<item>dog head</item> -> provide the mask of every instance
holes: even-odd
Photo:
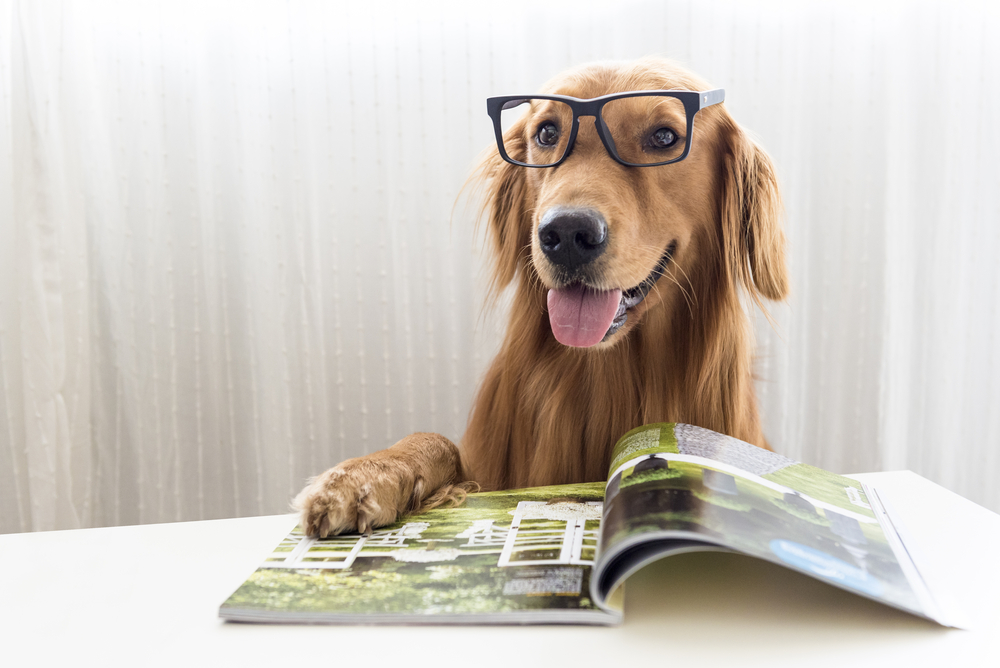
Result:
[[[530,169],[505,162],[494,147],[486,156],[479,172],[488,184],[489,227],[495,251],[495,288],[503,289],[520,270],[546,290],[549,321],[556,340],[573,347],[611,347],[624,338],[655,309],[699,301],[698,288],[708,280],[735,295],[741,286],[755,299],[783,300],[787,292],[784,237],[779,221],[781,206],[774,168],[768,157],[735,122],[722,104],[700,110],[694,120],[690,154],[678,163],[645,167],[626,166],[612,159],[597,132],[597,118],[581,116],[571,154],[558,166]],[[589,99],[617,92],[648,90],[708,90],[705,82],[676,65],[656,58],[632,62],[588,65],[557,76],[540,92]],[[685,132],[684,114],[653,107],[656,97],[631,97],[603,119],[622,133],[633,133],[641,142],[650,131]],[[523,162],[545,124],[543,108],[522,116],[503,136],[508,155]]]

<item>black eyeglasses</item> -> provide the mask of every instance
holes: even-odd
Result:
[[[500,156],[512,164],[528,167],[552,167],[560,164],[571,154],[582,115],[594,117],[596,130],[610,156],[622,165],[640,167],[665,165],[683,160],[690,152],[694,116],[703,108],[723,102],[725,97],[724,88],[708,91],[636,91],[611,94],[591,99],[554,95],[512,96],[491,97],[487,99],[487,110],[493,122]]]

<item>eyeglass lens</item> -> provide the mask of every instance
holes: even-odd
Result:
[[[623,97],[609,101],[602,107],[601,116],[608,130],[619,157],[626,162],[636,164],[653,164],[667,162],[679,158],[683,153],[686,140],[686,112],[683,104],[678,98],[667,96]]]
[[[572,128],[573,112],[569,105],[561,101],[527,98],[507,102],[501,112],[501,124],[504,134],[504,149],[512,159],[531,165],[551,165],[560,161],[566,152]]]

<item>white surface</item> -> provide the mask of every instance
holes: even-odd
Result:
[[[592,60],[661,54],[678,59],[726,93],[726,106],[775,159],[786,202],[792,294],[789,306],[775,309],[776,330],[758,318],[760,403],[770,441],[781,454],[835,471],[909,468],[1000,511],[1000,341],[1000,187],[1000,2],[785,0],[567,0],[339,2],[289,0],[0,0],[0,533],[280,513],[309,475],[419,430],[459,437],[497,329],[481,316],[470,210],[452,206],[477,154],[492,143],[486,96],[531,91],[566,67]]]
[[[327,627],[226,624],[217,619],[218,606],[256,567],[295,522],[291,516],[281,516],[0,536],[0,664],[73,666],[170,665],[174,666],[395,665],[554,666],[636,666],[669,665],[730,666],[996,666],[1000,660],[1000,579],[994,566],[1000,546],[1000,518],[909,472],[860,475],[900,508],[931,573],[944,577],[979,625],[974,631],[948,630],[763,562],[726,554],[682,555],[657,563],[628,581],[624,626],[616,628],[551,627]]]

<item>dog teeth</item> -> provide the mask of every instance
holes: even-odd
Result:
[[[621,291],[621,298],[613,320],[603,340],[605,340],[623,327],[628,318],[627,311],[642,302],[658,279],[662,276],[676,249],[676,241],[670,244],[657,266],[647,279],[635,287]]]
[[[627,297],[625,293],[623,294],[620,308],[625,309],[632,308],[642,301],[645,296],[641,290],[636,290],[634,294],[629,294]]]

